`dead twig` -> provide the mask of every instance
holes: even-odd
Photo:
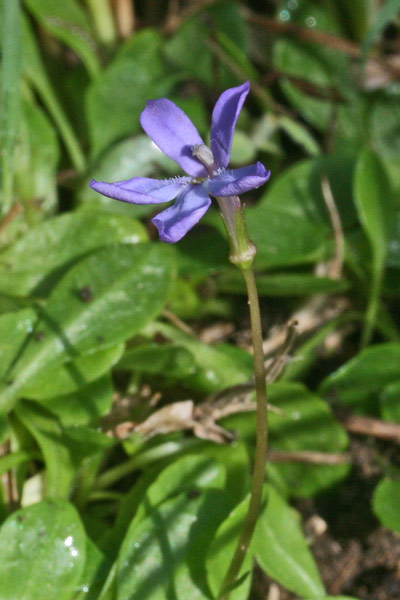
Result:
[[[400,445],[400,424],[388,422],[373,418],[357,415],[350,415],[341,419],[342,424],[346,429],[348,431],[352,433],[370,436],[390,441]]]
[[[192,18],[202,11],[221,0],[195,0],[185,8],[178,12],[175,0],[171,2],[165,23],[163,28],[163,32],[168,35],[172,34],[188,20]]]
[[[112,1],[117,27],[120,35],[122,39],[126,39],[132,34],[135,29],[136,22],[136,18],[134,4],[134,0],[114,0]]]
[[[188,335],[192,337],[196,337],[194,330],[190,327],[176,315],[171,311],[167,309],[163,308],[162,315],[174,325],[179,329]]]
[[[348,454],[332,453],[328,453],[316,451],[292,451],[270,450],[268,456],[271,461],[280,463],[283,462],[296,462],[312,464],[322,464],[329,465],[346,464],[350,462],[350,458]]]
[[[332,225],[334,234],[335,246],[335,256],[330,265],[329,266],[329,272],[328,276],[333,279],[339,279],[341,278],[344,259],[345,246],[344,245],[344,236],[340,216],[332,191],[328,177],[325,174],[321,179],[321,185],[322,193],[329,215]]]
[[[0,235],[1,235],[11,222],[15,220],[23,211],[23,205],[18,202],[16,202],[5,217],[0,223]]]

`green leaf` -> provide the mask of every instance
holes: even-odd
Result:
[[[144,497],[135,515],[135,523],[148,516],[153,509],[169,498],[185,491],[195,491],[205,489],[210,487],[223,489],[224,486],[225,474],[223,466],[218,462],[210,458],[194,455],[187,455],[176,460],[165,468],[151,485],[147,489]]]
[[[298,144],[303,147],[306,152],[311,156],[318,156],[321,152],[320,147],[312,135],[304,125],[294,119],[284,115],[279,117],[279,126],[284,131]]]
[[[400,514],[399,510],[400,502],[400,480],[396,479],[389,479],[387,478],[380,481],[374,492],[373,501],[373,508],[374,512],[384,527],[397,532],[400,533]]]
[[[304,161],[285,171],[270,184],[256,207],[247,209],[246,214],[250,237],[256,243],[258,250],[256,266],[266,268],[308,263],[323,259],[331,252],[333,236],[332,228],[321,192],[321,179],[324,174],[328,176],[342,221],[345,226],[355,223],[355,215],[351,206],[351,195],[352,161],[341,157],[331,157],[327,159],[317,159]]]
[[[169,287],[173,273],[173,262],[166,246],[140,244],[136,246],[116,245],[98,250],[71,268],[53,291],[45,308],[41,310],[41,319],[36,325],[36,332],[40,332],[40,338],[34,335],[30,336],[22,353],[12,370],[12,384],[4,385],[0,393],[0,405],[4,411],[11,407],[21,391],[39,372],[81,355],[115,345],[129,338],[139,331],[161,311],[168,297]]]
[[[55,93],[42,61],[36,39],[29,22],[27,18],[23,19],[23,37],[24,51],[23,56],[25,73],[42,100],[57,126],[73,165],[78,172],[84,172],[86,164],[86,159],[81,149],[75,133],[70,124],[65,114]]]
[[[382,417],[383,419],[397,423],[400,423],[400,377],[399,380],[385,386],[380,395],[380,401]]]
[[[142,600],[147,596],[153,600],[166,600],[172,597],[205,600],[211,598],[206,579],[204,564],[207,549],[219,524],[227,512],[225,494],[219,490],[208,490],[195,497],[188,493],[181,494],[163,503],[137,524],[134,522],[128,531],[119,554],[117,572],[117,600]]]
[[[280,38],[274,45],[273,54],[274,64],[277,70],[294,78],[303,79],[315,85],[320,89],[327,88],[332,82],[332,77],[318,52],[311,48],[291,39]],[[327,99],[316,98],[306,93],[288,78],[282,78],[281,86],[284,93],[292,104],[300,111],[303,117],[319,130],[324,131],[329,124],[332,110],[332,102]]]
[[[102,552],[98,548],[90,538],[86,538],[86,557],[84,571],[83,571],[79,585],[79,591],[74,594],[71,600],[99,600],[99,596],[103,583],[107,576],[107,571],[109,567],[108,563]]]
[[[385,172],[377,155],[369,149],[365,149],[361,154],[357,163],[355,174],[354,192],[355,202],[359,217],[372,248],[372,280],[370,292],[369,304],[367,309],[365,326],[363,331],[362,344],[367,344],[372,334],[378,310],[387,249],[389,226],[389,219],[391,203],[391,194],[388,181]]]
[[[18,417],[34,438],[38,444],[43,455],[46,468],[46,497],[50,499],[68,498],[71,488],[72,481],[75,475],[75,467],[68,443],[67,437],[57,418],[41,407],[31,402],[23,401],[18,404],[16,408],[16,413]]]
[[[395,343],[375,344],[365,349],[326,378],[322,384],[321,391],[324,395],[339,397],[341,402],[349,405],[359,413],[377,415],[378,407],[378,396],[384,386],[400,380],[400,344]]]
[[[95,48],[95,41],[93,37],[89,20],[85,13],[80,6],[75,0],[68,0],[68,2],[60,2],[57,0],[24,0],[28,9],[49,32],[72,49],[82,60],[92,77],[97,76],[100,70],[100,65]]]
[[[75,397],[84,399],[86,395],[94,392],[96,388],[96,383],[93,387],[89,384],[109,371],[113,365],[117,363],[122,354],[124,347],[123,343],[118,345],[96,351],[75,359],[37,373],[23,389],[21,393],[30,399],[48,402],[50,405],[56,396],[64,396],[67,403],[72,402],[72,406],[77,402],[72,399]]]
[[[229,514],[216,531],[207,556],[206,565],[209,584],[214,597],[217,597],[235,551],[242,528],[243,523],[248,510],[249,500],[249,495],[244,500],[239,503]],[[240,571],[238,575],[238,580],[242,582],[233,589],[229,596],[230,600],[247,600],[250,591],[252,575],[253,559],[253,553],[251,547],[246,555]]]
[[[2,150],[1,155],[1,186],[2,204],[0,208],[0,214],[4,216],[11,208],[13,197],[14,173],[14,160],[20,117],[21,91],[22,51],[21,18],[21,5],[19,0],[15,0],[11,2],[3,1],[2,10],[2,34],[1,103],[0,138]]]
[[[28,308],[23,310],[5,314],[0,316],[0,378],[6,381],[9,373],[14,361],[23,350],[28,335],[33,331],[34,325],[38,317],[33,309]],[[9,383],[12,381],[9,378]]]
[[[119,242],[129,244],[134,244],[148,240],[147,235],[142,225],[137,221],[128,217],[101,214],[90,211],[79,211],[54,217],[32,229],[7,250],[0,255],[0,289],[7,293],[11,286],[15,295],[27,295],[31,293],[45,295],[71,264],[79,258],[92,251],[103,246]],[[29,264],[26,263],[29,255]]]
[[[253,375],[253,361],[251,355],[237,347],[226,344],[219,344],[214,346],[205,344],[193,337],[167,324],[161,323],[149,324],[145,331],[149,335],[154,335],[157,331],[178,346],[182,347],[191,353],[195,362],[195,370],[182,382],[188,387],[204,393],[216,391],[247,380]]]
[[[128,40],[105,71],[93,81],[88,90],[86,101],[86,109],[93,155],[97,156],[113,142],[124,136],[131,135],[139,130],[139,116],[149,98],[166,95],[172,86],[172,78],[164,76],[160,55],[162,40],[161,35],[154,30],[142,30]],[[115,96],[117,90],[118,96],[118,110],[115,110]]]
[[[23,112],[20,124],[20,137],[15,158],[16,172],[16,191],[20,199],[24,201],[25,213],[30,223],[35,223],[35,213],[51,213],[56,206],[57,194],[56,169],[59,158],[59,145],[54,128],[43,111],[36,104],[25,100],[23,104]]]
[[[72,505],[64,501],[44,501],[13,513],[3,524],[0,530],[0,552],[2,559],[0,564],[1,600],[32,600],[36,598],[43,600],[69,600],[80,580],[84,568],[86,539],[84,530],[76,510]]]
[[[182,347],[169,345],[171,344],[158,344],[154,342],[152,343],[142,344],[136,347],[131,348],[126,351],[118,365],[119,368],[132,370],[139,373],[159,374],[176,379],[184,379],[192,374],[196,367],[196,362],[192,353]]]
[[[89,424],[98,425],[101,418],[108,414],[112,405],[114,390],[110,372],[100,378],[86,385],[71,393],[45,399],[41,401],[44,406],[59,418],[60,422],[66,427],[70,427]]]
[[[252,546],[258,563],[267,574],[289,590],[302,597],[319,600],[326,593],[316,564],[308,547],[306,540],[299,524],[300,518],[299,514],[290,507],[271,485],[268,489],[268,498],[267,503],[258,520]]]
[[[25,451],[18,451],[11,454],[7,454],[1,457],[0,458],[0,475],[10,470],[15,468],[24,463],[28,462],[32,460],[34,456],[33,454]]]

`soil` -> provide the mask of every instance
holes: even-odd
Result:
[[[372,512],[371,505],[372,493],[379,480],[388,461],[398,457],[400,451],[397,446],[353,435],[350,449],[353,465],[352,473],[346,481],[336,488],[330,490],[318,497],[299,501],[295,506],[303,516],[304,529],[322,576],[328,594],[352,596],[361,600],[400,600],[400,535],[382,527]],[[299,597],[276,585],[258,569],[254,580],[252,600],[298,600]]]

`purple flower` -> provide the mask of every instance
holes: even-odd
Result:
[[[226,90],[219,98],[213,110],[211,130],[211,149],[206,146],[196,128],[186,114],[170,100],[164,98],[148,101],[140,119],[142,127],[157,146],[168,156],[177,162],[188,175],[164,180],[136,177],[129,180],[111,183],[92,181],[90,185],[95,190],[106,196],[126,202],[137,204],[156,204],[170,201],[177,198],[176,202],[151,220],[159,230],[160,238],[166,242],[177,242],[204,216],[211,203],[210,195],[217,197],[231,197],[259,187],[269,179],[270,172],[260,163],[233,170],[228,169],[232,143],[236,123],[250,87],[248,82],[240,86]]]

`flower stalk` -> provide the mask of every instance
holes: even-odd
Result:
[[[268,436],[268,422],[266,376],[264,360],[262,328],[258,294],[254,270],[252,266],[256,253],[256,247],[248,237],[244,213],[244,207],[240,206],[236,212],[236,221],[234,231],[229,225],[221,208],[222,216],[227,229],[231,247],[230,261],[242,271],[246,285],[250,314],[253,349],[257,411],[256,447],[249,507],[241,532],[237,546],[219,593],[218,600],[228,600],[230,594],[234,587],[247,552],[251,542],[261,508],[267,458]]]

